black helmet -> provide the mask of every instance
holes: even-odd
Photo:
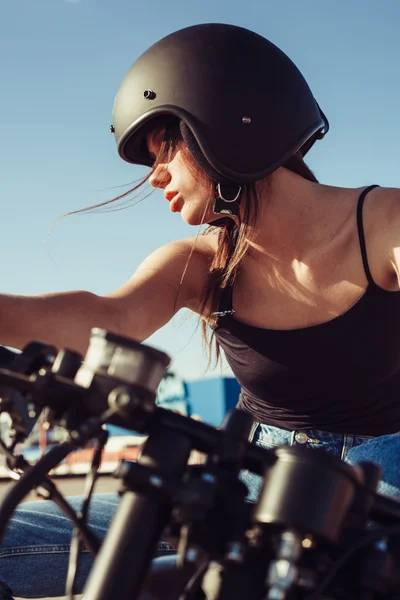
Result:
[[[170,116],[180,119],[182,135],[197,162],[216,182],[241,184],[261,179],[282,165],[298,150],[304,155],[317,139],[321,139],[328,129],[328,123],[312,94],[303,76],[291,60],[273,44],[259,35],[244,28],[223,24],[203,24],[189,27],[171,34],[154,44],[137,59],[125,77],[115,99],[112,130],[115,134],[120,156],[128,162],[151,166],[153,161],[149,155],[144,136],[154,125],[154,118]]]

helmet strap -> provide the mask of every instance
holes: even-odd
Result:
[[[218,183],[215,188],[214,206],[213,209],[214,214],[224,214],[237,216],[239,213],[239,208],[242,195],[242,186],[235,184],[222,184]]]

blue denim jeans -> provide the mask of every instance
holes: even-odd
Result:
[[[13,516],[12,522],[6,534],[3,546],[0,550],[0,580],[9,586],[15,596],[34,598],[64,596],[71,536],[72,532],[71,523],[53,502],[43,500],[20,504]],[[103,540],[119,503],[119,496],[115,494],[95,494],[91,502],[89,520],[92,530]],[[76,584],[77,593],[82,592],[86,580],[93,563],[92,555],[84,548],[80,555]],[[177,552],[167,543],[160,540],[155,556],[159,556]],[[74,510],[79,511],[82,504],[82,496],[67,498]],[[0,588],[0,600],[6,599]]]
[[[251,439],[256,445],[268,449],[283,445],[300,445],[318,450],[319,449],[333,453],[349,464],[355,464],[361,461],[371,461],[380,465],[383,470],[383,476],[378,489],[379,493],[400,500],[400,432],[393,434],[375,437],[341,434],[309,429],[300,431],[295,431],[262,424],[255,423],[251,435]],[[242,471],[241,478],[246,484],[249,491],[248,500],[253,502],[257,500],[260,493],[262,482],[262,477],[246,471]]]
[[[3,546],[0,550],[0,579],[10,586],[15,596],[29,597],[58,596],[64,595],[71,530],[70,522],[53,503],[47,501],[26,502],[18,507],[8,531]],[[344,435],[312,430],[302,431],[291,431],[260,424],[255,424],[252,437],[254,443],[265,448],[273,448],[280,445],[292,445],[299,444],[332,452],[349,463],[355,463],[362,460],[369,460],[379,463],[383,468],[383,480],[380,485],[379,492],[400,499],[400,433],[373,438],[361,436]],[[89,521],[95,532],[103,539],[118,505],[118,496],[111,494],[98,494],[92,499]],[[241,477],[249,488],[249,501],[256,501],[260,491],[262,479],[258,476],[243,470]],[[77,589],[82,590],[92,563],[91,555],[85,550],[81,555]],[[157,555],[163,555],[174,550],[165,543],[160,541]],[[81,498],[77,497],[68,499],[77,511],[80,507]]]

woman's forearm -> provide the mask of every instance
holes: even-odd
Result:
[[[87,350],[91,327],[100,327],[117,332],[119,328],[118,321],[112,300],[84,291],[73,291],[60,293],[32,296],[0,295],[0,344],[11,346],[17,348],[22,348],[30,341],[35,340],[53,344],[58,348],[67,348],[83,353]]]

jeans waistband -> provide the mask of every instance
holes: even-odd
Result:
[[[273,448],[282,445],[301,445],[313,448],[318,448],[332,452],[344,459],[349,449],[375,437],[373,436],[368,436],[336,433],[313,429],[291,430],[270,425],[255,422],[251,431],[249,439],[259,446],[267,448]]]

